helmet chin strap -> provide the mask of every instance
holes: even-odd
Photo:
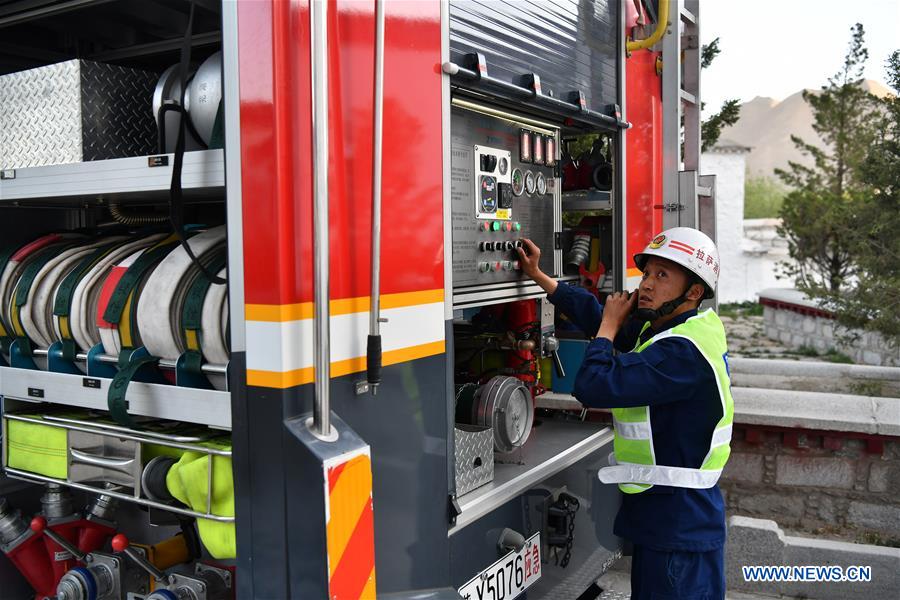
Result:
[[[693,284],[692,281],[680,296],[672,300],[665,302],[657,309],[645,308],[638,308],[634,316],[641,322],[652,322],[671,314],[682,304],[687,300],[687,294]]]

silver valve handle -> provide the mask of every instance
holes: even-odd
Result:
[[[31,520],[30,528],[36,533],[44,535],[73,556],[77,560],[83,562],[86,554],[82,552],[68,540],[63,537],[48,527],[46,519],[42,516],[36,516]]]
[[[157,581],[165,582],[168,578],[166,574],[150,562],[139,552],[130,546],[130,542],[124,534],[118,534],[112,538],[111,543],[112,549],[118,553],[123,553],[131,559],[136,564],[144,570]]]

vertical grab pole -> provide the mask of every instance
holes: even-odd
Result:
[[[383,118],[384,43],[384,0],[375,0],[376,10],[375,17],[376,21],[374,79],[373,171],[372,221],[371,232],[371,293],[369,333],[367,344],[367,381],[374,396],[381,379],[382,357],[382,348],[380,332],[380,263],[381,225]]]
[[[328,1],[312,0],[310,4],[311,36],[312,121],[314,134],[313,147],[314,241],[314,264],[315,280],[314,303],[314,366],[315,370],[313,420],[314,433],[321,437],[329,436],[331,430],[330,407],[330,345],[329,238],[328,190],[329,124],[328,104],[329,96],[327,23]]]

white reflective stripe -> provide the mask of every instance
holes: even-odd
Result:
[[[602,483],[637,483],[699,489],[705,489],[713,487],[719,479],[722,470],[707,470],[655,465],[642,465],[630,463],[602,468],[598,472],[598,477]]]
[[[618,464],[618,463],[615,457],[615,453],[614,451],[609,453],[607,459],[608,463],[610,466],[614,466]]]
[[[712,448],[730,443],[732,436],[732,423],[714,430],[711,440],[711,446]]]
[[[649,421],[633,422],[622,422],[613,417],[615,433],[623,438],[633,440],[650,440],[652,435],[651,428]]]

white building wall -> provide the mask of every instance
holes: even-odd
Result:
[[[716,211],[717,243],[720,255],[720,276],[718,288],[718,299],[720,303],[756,301],[758,292],[767,288],[790,285],[789,281],[777,278],[778,263],[788,258],[786,242],[778,236],[776,231],[779,221],[775,219],[744,220],[745,153],[740,151],[716,150],[703,154],[701,161],[703,174],[716,174]]]

